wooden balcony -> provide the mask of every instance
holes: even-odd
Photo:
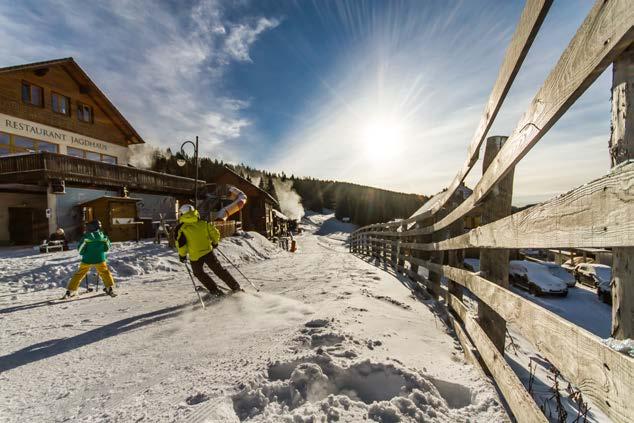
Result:
[[[14,183],[46,185],[52,179],[64,180],[67,184],[91,187],[119,189],[126,186],[129,190],[144,192],[187,195],[192,195],[194,190],[194,183],[193,179],[125,166],[116,165],[79,158],[55,153],[42,152],[33,154],[17,155],[0,157],[0,183]],[[199,189],[204,187],[205,181],[199,181]]]

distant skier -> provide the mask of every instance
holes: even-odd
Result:
[[[176,242],[180,261],[185,263],[189,254],[192,270],[197,279],[205,286],[212,295],[221,296],[225,295],[207,273],[203,270],[204,263],[234,291],[240,291],[241,287],[235,279],[220,263],[213,253],[213,249],[217,247],[220,240],[220,233],[214,224],[200,219],[198,211],[190,204],[181,206],[180,211],[179,223],[176,229]]]
[[[69,298],[75,296],[78,288],[82,280],[90,270],[91,268],[95,267],[105,286],[104,292],[112,297],[116,296],[113,290],[114,282],[112,275],[109,270],[106,261],[106,254],[109,250],[110,246],[110,240],[101,230],[102,226],[100,220],[94,220],[86,224],[86,232],[79,241],[78,248],[80,254],[82,258],[79,268],[72,277],[68,285],[67,290],[63,298]]]

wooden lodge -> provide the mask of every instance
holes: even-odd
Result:
[[[215,187],[222,184],[235,186],[246,194],[248,198],[246,204],[239,214],[239,215],[232,217],[242,221],[242,229],[246,231],[256,231],[268,238],[274,237],[274,209],[279,206],[278,202],[268,193],[232,170],[225,166],[222,173],[216,177],[212,183],[208,185],[208,191],[214,191]]]
[[[81,234],[86,205],[93,204],[95,215],[117,240],[137,239],[138,220],[158,220],[161,214],[168,219],[175,219],[179,201],[191,199],[194,189],[194,180],[135,168],[128,165],[131,145],[144,143],[143,139],[110,101],[71,57],[43,62],[0,68],[0,244],[38,244],[58,227],[62,227],[71,238],[78,238]],[[129,196],[139,201],[124,200],[129,206],[125,216],[100,215],[97,211],[101,199]]]

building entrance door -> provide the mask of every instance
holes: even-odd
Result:
[[[45,210],[36,208],[16,207],[8,207],[9,215],[9,226],[10,240],[17,245],[31,245],[38,244],[44,239],[48,238],[48,222],[46,216]]]

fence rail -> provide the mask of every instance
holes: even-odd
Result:
[[[551,1],[528,0],[506,54],[496,82],[476,131],[469,145],[465,162],[447,189],[433,198],[418,214],[403,220],[361,227],[351,235],[350,252],[376,258],[419,282],[436,297],[443,297],[449,311],[449,318],[469,360],[480,360],[490,372],[518,421],[546,421],[544,416],[504,359],[504,334],[507,323],[513,324],[527,340],[588,398],[615,422],[631,421],[634,411],[634,359],[609,348],[598,337],[536,304],[508,290],[508,250],[523,248],[563,248],[604,247],[613,249],[614,257],[612,289],[613,303],[613,337],[634,338],[634,131],[634,10],[629,0],[598,0],[576,33],[509,137],[490,137],[486,144],[485,163],[490,158],[471,195],[463,199],[458,188],[475,165],[488,131],[551,5]],[[613,67],[612,131],[609,152],[614,167],[607,175],[551,200],[514,214],[510,214],[510,192],[500,196],[500,191],[511,189],[514,167],[611,63]],[[480,248],[482,272],[472,273],[462,267],[464,249]],[[470,213],[482,213],[484,224],[468,231],[463,230],[463,218]],[[472,316],[461,300],[466,289],[478,300],[478,317]],[[428,279],[418,272],[419,267],[429,269]],[[448,280],[447,288],[441,288],[440,280],[443,276]],[[502,347],[498,341],[502,332]]]

